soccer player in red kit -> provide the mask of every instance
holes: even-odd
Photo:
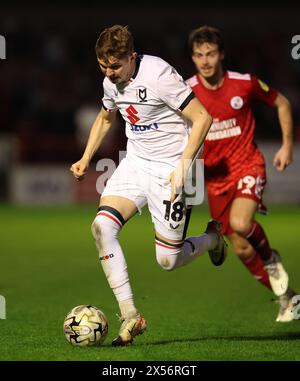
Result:
[[[234,251],[257,280],[270,289],[279,297],[280,308],[276,321],[284,322],[293,320],[293,311],[292,297],[296,294],[288,287],[288,275],[283,266],[278,252],[271,247],[263,228],[255,219],[255,213],[267,211],[262,202],[262,195],[266,181],[266,175],[264,158],[254,141],[255,122],[251,105],[252,100],[262,101],[268,105],[276,107],[282,132],[282,144],[275,156],[273,163],[278,171],[283,171],[292,161],[292,117],[290,103],[283,95],[260,80],[253,75],[229,71],[224,71],[222,63],[224,58],[224,42],[221,32],[213,27],[204,26],[192,31],[189,36],[189,46],[193,61],[197,70],[197,74],[187,80],[197,97],[213,117],[213,123],[205,140],[203,155],[210,211],[213,218],[222,222],[223,233],[230,239]]]

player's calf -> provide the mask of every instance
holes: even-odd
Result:
[[[254,221],[251,227],[245,237],[255,250],[260,256],[263,261],[267,261],[271,258],[272,254],[272,250],[265,232],[263,228],[258,222]]]
[[[196,258],[208,251],[213,264],[217,266],[223,263],[226,257],[227,251],[227,245],[220,231],[220,227],[214,220],[208,223],[205,233],[199,236],[191,237],[186,238],[184,241],[171,242],[168,240],[156,236],[156,259],[160,266],[165,270],[169,271],[187,264]]]
[[[119,233],[124,223],[122,217],[118,211],[110,207],[101,207],[92,225],[92,230],[99,253],[100,262],[109,284],[118,302],[121,313],[121,315],[126,317],[137,313],[133,299],[133,295],[129,279],[126,261],[118,238]]]
[[[275,295],[280,296],[284,295],[288,289],[288,284],[289,278],[287,273],[283,266],[279,253],[274,249],[272,251],[272,255],[270,259],[264,262],[265,266],[264,267],[268,274],[270,283],[273,291]]]

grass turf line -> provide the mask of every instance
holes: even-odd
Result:
[[[0,320],[0,360],[299,360],[300,321],[284,324],[275,323],[278,306],[270,301],[273,295],[253,279],[248,272],[231,252],[223,266],[219,268],[212,266],[206,254],[191,264],[173,272],[164,272],[155,261],[153,227],[147,212],[135,217],[124,227],[121,238],[126,257],[137,306],[148,321],[148,331],[136,339],[133,345],[123,348],[113,348],[110,343],[118,332],[119,323],[115,315],[119,310],[100,267],[90,229],[96,208],[85,207],[22,208],[0,205],[1,250],[0,294],[5,296],[7,305],[7,320]],[[290,274],[291,284],[296,290],[300,290],[300,284],[297,270],[300,266],[298,232],[299,207],[270,207],[270,217],[257,217],[263,224],[272,245],[281,252],[285,266]],[[63,318],[70,309],[78,304],[89,304],[96,305],[105,312],[109,320],[109,334],[103,346],[96,348],[76,348],[67,343],[62,331]],[[206,208],[200,207],[193,211],[188,234],[193,235],[204,230],[209,217]]]

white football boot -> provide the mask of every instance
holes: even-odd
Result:
[[[289,277],[282,264],[280,254],[274,249],[272,249],[272,255],[270,259],[264,262],[265,266],[264,267],[268,274],[270,283],[273,291],[276,296],[283,296],[287,292],[288,288],[288,283]]]
[[[278,314],[276,320],[276,322],[290,322],[294,320],[294,311],[295,305],[294,305],[292,300],[294,295],[296,295],[296,294],[292,289],[288,288],[287,292],[283,295],[279,297],[278,301],[279,305],[280,305]]]
[[[138,313],[135,317],[125,318],[119,318],[122,322],[119,332],[119,335],[113,340],[112,345],[115,346],[124,346],[132,342],[135,336],[137,336],[141,334],[145,331],[147,327],[147,323],[143,316],[139,314]]]

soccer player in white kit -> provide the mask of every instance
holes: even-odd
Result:
[[[189,217],[190,208],[185,204],[184,185],[189,167],[184,163],[193,161],[197,156],[212,122],[211,117],[173,67],[160,58],[147,55],[139,56],[134,50],[133,37],[127,26],[115,25],[101,32],[95,47],[98,62],[105,77],[103,84],[104,91],[103,106],[92,126],[87,144],[82,158],[71,166],[71,171],[77,180],[82,180],[87,171],[91,159],[102,143],[105,136],[113,124],[118,110],[126,122],[127,154],[109,180],[101,196],[99,209],[92,226],[92,232],[96,242],[102,267],[119,305],[122,323],[118,335],[113,341],[113,345],[118,346],[131,343],[134,337],[142,333],[146,328],[146,322],[135,306],[124,255],[118,239],[119,234],[124,224],[147,204],[155,229],[156,257],[158,264],[167,271],[185,265],[207,251],[214,265],[220,265],[224,261],[226,254],[226,244],[220,232],[221,228],[217,221],[209,221],[205,232],[200,236],[185,238]]]

